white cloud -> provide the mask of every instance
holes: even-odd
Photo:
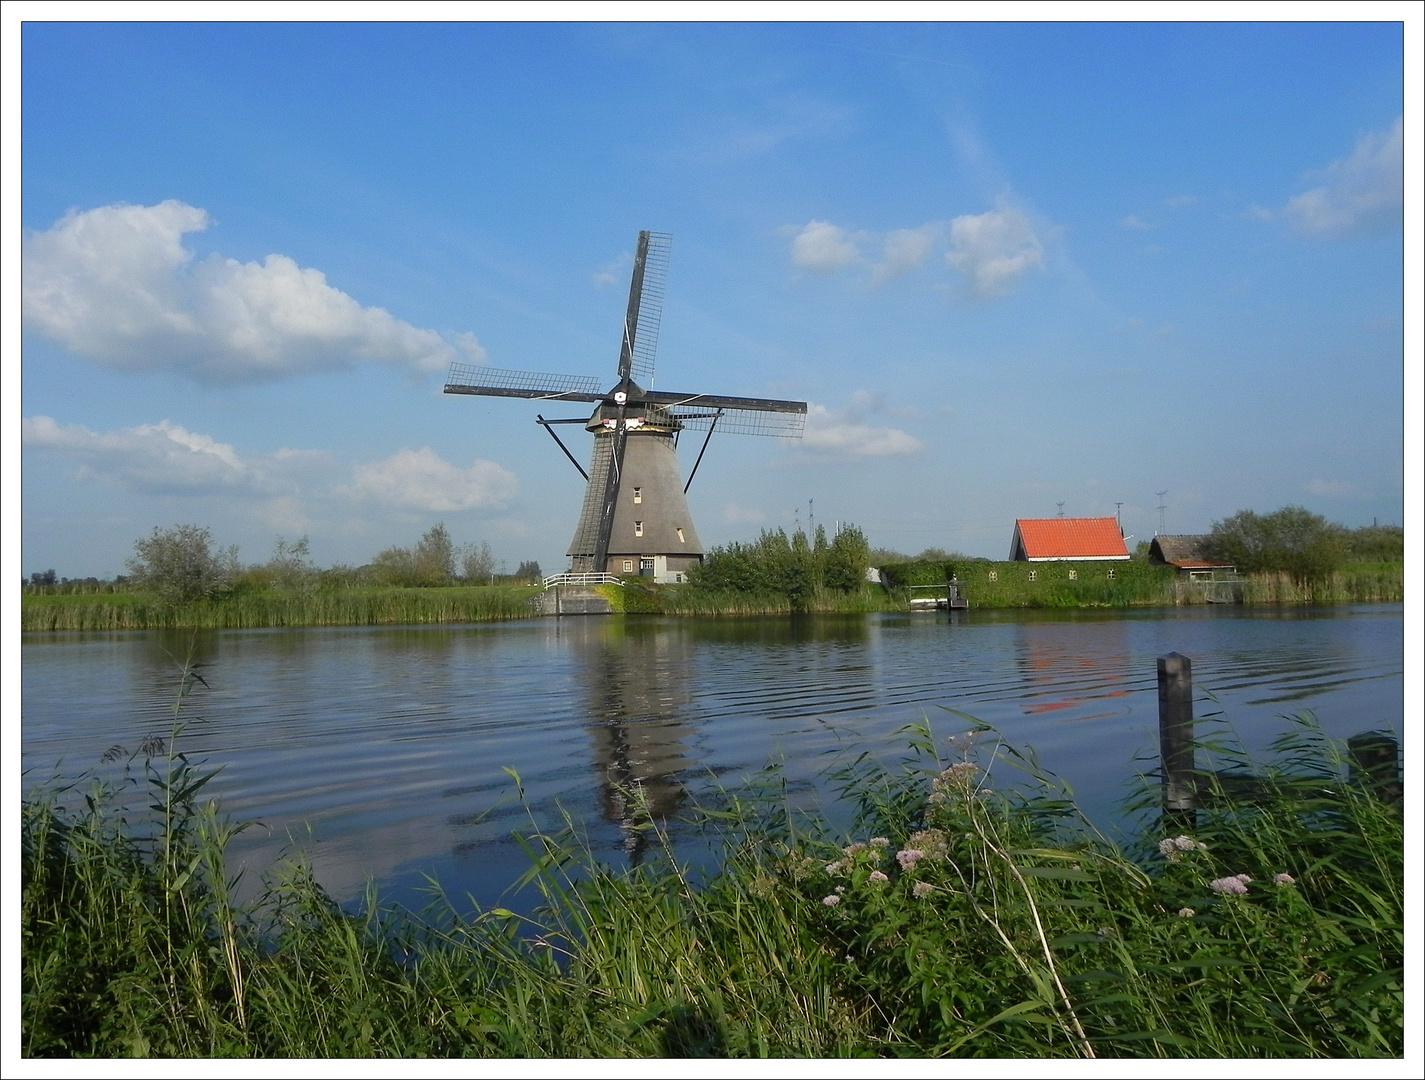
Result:
[[[1128,215],[1120,220],[1119,224],[1121,228],[1132,230],[1143,231],[1151,230],[1157,227],[1152,224],[1141,219],[1135,215]]]
[[[1043,247],[1029,219],[1018,209],[1002,204],[997,209],[978,215],[961,215],[951,222],[951,247],[946,256],[947,263],[970,279],[973,292],[983,298],[1000,297],[1012,291],[1029,268],[1043,267]]]
[[[1310,494],[1321,497],[1334,497],[1351,496],[1357,494],[1357,490],[1354,485],[1344,482],[1330,481],[1317,478],[1312,480],[1306,485],[1306,489]]]
[[[214,254],[198,262],[182,242],[184,234],[206,230],[211,220],[206,212],[172,199],[154,206],[117,205],[69,213],[50,229],[24,238],[22,310],[25,327],[58,341],[72,351],[118,369],[139,370],[174,367],[203,382],[224,383],[285,378],[362,361],[390,364],[420,371],[440,370],[457,357],[483,362],[486,354],[472,334],[450,340],[397,319],[381,308],[367,307],[327,283],[324,274],[277,253],[260,262],[243,263]]]
[[[1198,196],[1187,194],[1171,197],[1164,200],[1164,205],[1172,209],[1181,209],[1195,205],[1199,201]]]
[[[896,229],[887,234],[884,244],[882,260],[874,268],[873,281],[878,284],[900,276],[921,265],[942,230],[942,226],[937,223],[930,223],[914,229]]]
[[[1333,162],[1320,172],[1323,184],[1292,197],[1280,213],[1299,231],[1316,236],[1334,237],[1367,230],[1399,227],[1403,213],[1403,118],[1398,118],[1389,130],[1365,135],[1359,139],[1351,155]]]
[[[399,508],[440,513],[485,508],[504,508],[512,499],[518,487],[517,477],[494,462],[479,460],[464,469],[444,461],[429,446],[419,450],[403,449],[385,460],[355,467],[352,493],[359,497]]]
[[[868,402],[863,396],[857,394],[849,408],[837,412],[816,404],[809,405],[802,445],[813,453],[844,457],[882,457],[915,454],[923,448],[919,440],[898,429],[871,426],[863,422],[862,413]]]
[[[844,229],[824,221],[811,221],[798,232],[791,245],[791,253],[794,264],[800,267],[818,272],[835,272],[860,259],[860,254]]]
[[[743,507],[730,502],[724,505],[722,519],[725,524],[735,525],[750,524],[763,524],[766,520],[766,515],[761,511],[755,509]]]
[[[61,425],[47,415],[23,419],[22,444],[25,449],[54,451],[80,461],[82,477],[106,479],[138,492],[157,494],[204,494],[243,492],[256,493],[269,487],[260,471],[240,459],[233,447],[166,421],[102,434],[78,425]]]

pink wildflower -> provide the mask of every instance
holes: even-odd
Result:
[[[833,907],[839,904],[841,900],[840,896],[836,894],[827,895],[823,900],[823,904],[829,907]]]
[[[1280,886],[1289,886],[1295,884],[1295,880],[1289,873],[1277,873],[1273,880],[1275,885]]]
[[[889,881],[888,876],[879,870],[874,870],[869,876],[869,881],[876,883],[884,883]]]
[[[924,897],[934,891],[934,886],[927,882],[916,882],[912,890],[915,898],[919,899]]]
[[[1189,918],[1194,917],[1196,913],[1194,909],[1186,907],[1182,907],[1177,913],[1178,916],[1182,918]]]
[[[825,865],[825,872],[829,875],[836,876],[842,874],[845,870],[845,864],[841,860]]]
[[[904,849],[897,852],[896,857],[903,872],[908,870],[919,860],[924,857],[924,852],[917,849]]]
[[[1159,843],[1158,848],[1161,854],[1176,862],[1179,852],[1197,850],[1201,845],[1187,836],[1179,836],[1174,838],[1165,839]]]
[[[1242,895],[1247,894],[1247,884],[1252,880],[1248,875],[1240,874],[1234,876],[1213,880],[1210,884],[1210,888],[1221,895],[1227,896]]]
[[[889,840],[884,837],[872,837],[869,841],[870,846],[883,849],[889,847]]]

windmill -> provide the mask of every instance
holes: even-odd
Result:
[[[640,574],[661,581],[680,581],[685,570],[701,561],[703,551],[687,508],[686,494],[714,432],[798,438],[804,430],[806,402],[652,390],[654,365],[671,244],[670,235],[645,231],[639,233],[614,387],[603,393],[597,378],[499,369],[481,365],[453,364],[444,393],[596,404],[589,418],[546,419],[541,413],[536,418],[587,481],[579,522],[567,552],[572,573]],[[554,425],[582,423],[594,437],[590,469],[586,472],[554,429]],[[686,483],[681,484],[675,452],[682,432],[692,430],[706,433]]]

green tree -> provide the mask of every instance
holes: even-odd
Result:
[[[441,522],[431,527],[416,545],[413,554],[414,568],[420,585],[427,586],[449,585],[455,574],[455,548],[445,524]]]
[[[1320,581],[1341,567],[1349,555],[1349,546],[1346,530],[1299,506],[1287,506],[1264,516],[1245,510],[1214,524],[1203,548],[1208,557],[1233,564],[1242,572],[1283,572],[1302,582]]]
[[[293,592],[306,592],[314,588],[319,573],[310,560],[309,538],[305,536],[292,543],[280,536],[276,540],[273,556],[261,569],[271,587]]]
[[[462,575],[467,583],[480,584],[489,584],[495,571],[495,558],[488,544],[482,542],[478,547],[473,544],[466,545],[461,552]],[[535,563],[536,576],[539,568]]]
[[[840,529],[831,543],[826,562],[825,579],[826,587],[843,592],[851,592],[860,589],[865,580],[866,571],[870,565],[870,545],[864,533],[856,526],[847,524]]]
[[[525,561],[520,563],[515,575],[516,579],[523,582],[538,583],[542,580],[542,573],[538,561]]]
[[[135,541],[135,555],[126,562],[130,583],[139,590],[150,593],[165,603],[180,604],[218,597],[230,591],[238,570],[237,547],[214,550],[210,530],[196,525],[185,524],[166,529],[155,528],[150,536]]]

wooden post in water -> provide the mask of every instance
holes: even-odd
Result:
[[[1197,789],[1195,766],[1191,663],[1189,658],[1177,652],[1172,652],[1157,659],[1161,769],[1163,788],[1163,809],[1168,812],[1194,812],[1197,807]]]
[[[1398,743],[1388,732],[1372,731],[1351,736],[1347,741],[1351,764],[1351,777],[1353,781],[1371,789],[1376,796],[1384,801],[1397,802],[1403,798],[1403,790],[1398,761]]]

